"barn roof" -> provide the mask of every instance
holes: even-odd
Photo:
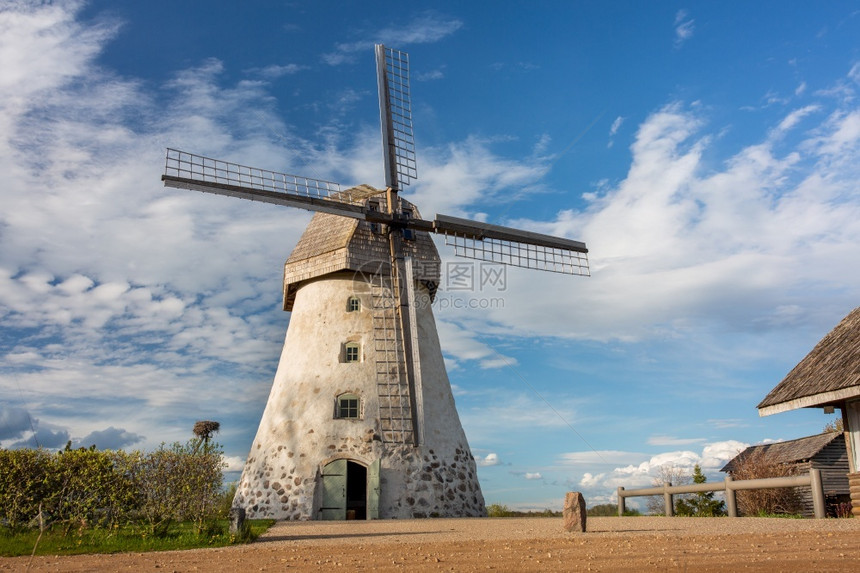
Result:
[[[860,306],[850,313],[814,347],[812,351],[771,391],[757,407],[760,415],[764,416],[793,409],[837,403],[846,399],[860,396]]]
[[[769,460],[779,464],[800,462],[811,459],[833,441],[844,436],[841,432],[828,432],[788,441],[752,446],[745,449],[723,467],[720,471],[725,472],[731,472],[735,470],[735,465],[751,454],[760,452],[768,456]]]
[[[284,275],[284,309],[291,311],[298,287],[302,282],[341,271],[350,271],[368,274],[388,271],[390,258],[389,240],[387,234],[374,232],[370,223],[356,218],[316,212],[285,264]],[[421,280],[430,286],[431,298],[435,293],[435,287],[439,282],[441,265],[438,253],[432,240],[427,232],[415,231],[413,241],[404,241],[404,254],[413,258],[413,266],[416,280]],[[385,193],[366,184],[343,191],[344,195],[362,202],[375,201],[382,212],[386,209]],[[414,205],[401,198],[402,207],[411,209],[414,217],[420,218],[420,214]]]

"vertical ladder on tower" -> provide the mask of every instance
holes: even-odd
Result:
[[[402,333],[399,325],[396,277],[392,276],[389,265],[388,269],[382,268],[371,276],[372,312],[380,427],[383,442],[394,443],[413,443],[413,429],[409,390],[405,372]]]

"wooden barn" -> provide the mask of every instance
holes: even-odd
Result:
[[[838,407],[841,411],[844,425],[849,471],[848,479],[852,490],[851,497],[852,511],[855,516],[860,517],[860,306],[849,314],[812,349],[765,398],[758,406],[760,417],[800,408],[821,408],[832,411]]]
[[[849,501],[849,484],[848,480],[849,466],[844,434],[840,432],[828,432],[793,440],[748,447],[725,465],[720,471],[733,475],[737,466],[750,456],[763,455],[772,463],[794,466],[797,475],[807,473],[811,469],[820,469],[824,493],[828,506]],[[812,494],[809,488],[797,488],[801,498],[803,516],[814,517]]]

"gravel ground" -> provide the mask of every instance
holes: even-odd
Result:
[[[311,570],[337,568],[342,570],[379,571],[611,571],[660,570],[735,571],[744,569],[758,571],[860,571],[860,519],[798,520],[794,519],[730,518],[605,517],[588,519],[587,533],[565,533],[560,518],[442,519],[356,522],[279,522],[254,544],[225,548],[171,552],[34,558],[31,571],[256,571]],[[24,571],[30,558],[0,558],[0,571]]]

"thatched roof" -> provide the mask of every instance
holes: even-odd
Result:
[[[725,472],[731,472],[735,470],[735,466],[748,456],[758,453],[766,454],[768,461],[779,464],[802,462],[811,459],[833,441],[837,439],[844,439],[842,432],[827,432],[822,434],[786,441],[748,447],[725,465],[720,471]]]
[[[284,309],[291,311],[297,289],[302,282],[341,271],[350,271],[364,273],[388,272],[390,257],[389,241],[387,234],[374,232],[369,223],[354,218],[324,213],[316,213],[285,264],[284,277]],[[404,254],[413,258],[416,278],[427,284],[432,298],[439,282],[441,265],[439,255],[432,240],[427,232],[414,231],[414,240],[403,242]],[[386,209],[385,192],[365,184],[345,191],[353,199],[377,202],[380,212]],[[420,214],[414,205],[401,198],[402,208],[411,209],[414,217],[420,218]]]
[[[860,306],[850,313],[829,333],[810,352],[765,398],[757,407],[761,416],[804,407],[812,407],[839,403],[849,398],[860,397]]]

